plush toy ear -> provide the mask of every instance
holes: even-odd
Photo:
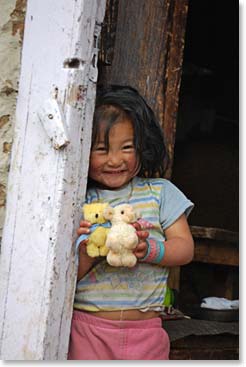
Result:
[[[110,207],[112,206],[107,206],[104,210],[103,215],[106,220],[111,220],[113,216],[114,212],[114,208]]]
[[[82,208],[82,213],[84,213],[86,209],[89,205],[90,204],[84,204]]]

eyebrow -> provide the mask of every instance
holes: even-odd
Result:
[[[134,136],[130,137],[132,138],[128,138],[122,141],[122,143],[130,142],[134,142]],[[95,142],[97,144],[104,144],[105,142],[105,140],[100,140]]]
[[[123,143],[127,142],[131,142],[134,141],[134,137],[130,138],[129,138],[122,141]]]

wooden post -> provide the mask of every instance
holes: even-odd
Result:
[[[12,156],[8,187],[6,218],[3,235],[0,274],[1,285],[0,292],[0,348],[2,360],[61,360],[66,359],[69,337],[75,282],[76,265],[74,259],[73,242],[76,236],[75,229],[78,225],[80,214],[80,208],[86,188],[92,119],[97,77],[97,41],[103,19],[105,8],[105,0],[46,0],[40,1],[28,0],[26,18],[20,82]]]
[[[102,36],[102,49],[100,53],[101,70],[98,81],[103,84],[108,83],[130,85],[138,89],[148,102],[155,112],[164,131],[169,155],[169,161],[166,178],[171,178],[173,160],[180,84],[181,80],[186,21],[188,10],[188,0],[166,0],[162,1],[156,0],[126,0],[122,1],[116,0],[108,0],[108,6]]]
[[[108,0],[108,4],[102,36],[101,67],[101,72],[99,76],[100,83],[104,84],[108,83],[130,85],[138,89],[156,113],[165,134],[169,160],[165,177],[170,179],[172,174],[176,128],[176,124],[182,68],[186,21],[188,10],[188,0],[166,0],[162,1],[156,0],[127,0],[123,1],[115,0]],[[174,267],[170,269],[169,284],[171,288],[179,289],[180,267]]]

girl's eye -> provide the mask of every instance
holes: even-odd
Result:
[[[130,144],[123,146],[124,151],[125,150],[129,150],[134,149],[134,145]]]
[[[99,147],[96,147],[92,150],[96,151],[100,151],[102,152],[106,151],[106,147],[102,146],[97,146]]]

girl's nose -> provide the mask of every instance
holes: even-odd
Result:
[[[122,158],[121,152],[110,152],[109,150],[108,157],[108,165],[115,166],[117,167],[121,165],[123,161]]]

